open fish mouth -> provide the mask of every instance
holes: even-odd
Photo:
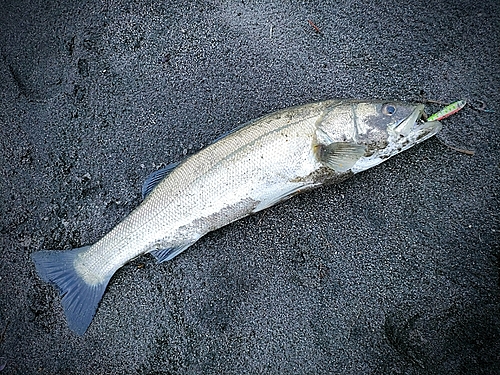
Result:
[[[352,173],[358,173],[364,170],[371,168],[389,158],[406,150],[419,143],[424,141],[438,133],[443,125],[438,121],[423,121],[424,111],[424,105],[419,103],[408,117],[395,124],[389,126],[387,129],[388,138],[386,147],[375,151],[364,157],[362,157],[355,163],[351,169]]]
[[[409,117],[393,127],[388,129],[389,137],[388,141],[395,144],[398,153],[407,149],[418,143],[422,142],[427,139],[435,135],[441,128],[441,123],[438,121],[432,121],[426,122],[422,120],[424,113],[424,104],[418,104]]]

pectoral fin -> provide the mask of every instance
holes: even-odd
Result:
[[[317,159],[328,167],[338,172],[345,172],[352,168],[359,159],[365,155],[365,146],[350,142],[334,142],[327,145],[319,144],[315,146],[315,151]]]

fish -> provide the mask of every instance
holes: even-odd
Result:
[[[435,135],[442,128],[439,121],[423,121],[424,105],[393,101],[327,100],[284,109],[248,122],[182,161],[154,172],[143,182],[143,202],[101,239],[92,245],[68,250],[39,250],[31,255],[41,280],[54,284],[60,291],[61,301],[69,328],[79,335],[83,335],[91,323],[106,288],[113,274],[126,263],[142,254],[151,253],[159,263],[170,260],[185,250],[206,234],[242,218],[270,207],[297,194],[325,185],[338,183],[358,173],[378,165],[395,155]]]

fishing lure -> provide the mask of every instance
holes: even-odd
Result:
[[[466,106],[466,101],[464,100],[459,100],[447,106],[441,110],[433,114],[427,118],[427,121],[438,121],[448,117],[456,113]]]

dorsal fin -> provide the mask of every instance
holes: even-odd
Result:
[[[167,166],[152,173],[147,177],[143,184],[142,189],[142,194],[143,200],[171,171],[179,165],[179,161],[168,165]]]

